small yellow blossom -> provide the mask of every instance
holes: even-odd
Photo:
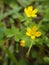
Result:
[[[37,9],[33,9],[32,5],[31,7],[30,5],[29,7],[24,9],[25,14],[29,17],[37,17],[37,14],[35,14],[39,11]]]
[[[38,31],[38,27],[36,26],[31,27],[33,28],[27,28],[27,30],[26,35],[31,37],[31,39],[35,39],[36,37],[40,37],[41,36],[41,32]]]
[[[20,46],[24,47],[25,45],[25,40],[21,40],[20,42]]]

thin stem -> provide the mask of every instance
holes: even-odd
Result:
[[[32,48],[33,44],[33,42],[31,42],[31,44],[26,54],[27,58],[29,56],[31,48]]]

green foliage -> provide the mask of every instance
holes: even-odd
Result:
[[[27,65],[26,61],[23,59],[22,58],[19,62],[19,65]]]
[[[18,65],[29,65],[27,64],[32,65],[49,65],[49,0],[0,0],[0,48],[1,56],[0,54],[1,65],[15,65],[13,64]],[[38,30],[42,33],[41,37],[37,38],[33,41],[31,38],[26,35],[27,27],[28,27],[32,28],[34,25],[38,26],[39,29]],[[31,5],[34,7],[32,8],[37,8],[38,10],[37,17],[35,18],[30,17],[30,18],[25,15],[24,10],[25,7],[29,6]],[[23,40],[25,41],[25,45],[24,47],[20,46],[20,41]],[[28,56],[25,54],[28,53]],[[1,59],[2,56],[2,61]]]

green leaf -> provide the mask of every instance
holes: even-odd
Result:
[[[37,58],[38,56],[37,52],[35,51],[34,51],[31,53],[32,57],[33,58]]]
[[[19,65],[27,65],[26,61],[23,59],[22,58],[19,62]]]
[[[48,63],[49,63],[49,57],[43,57],[43,60]]]
[[[14,9],[4,13],[3,15],[2,13],[2,18],[1,16],[0,20],[2,20],[8,16],[14,14],[16,14],[18,17],[19,15],[18,11],[20,11],[16,8]],[[20,7],[19,9],[21,9]]]
[[[10,38],[10,37],[14,36],[14,35],[11,29],[6,29],[6,36]]]
[[[3,28],[0,28],[0,39],[4,39],[3,38],[5,34],[5,32]]]

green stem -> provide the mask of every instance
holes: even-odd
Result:
[[[31,48],[32,48],[33,44],[32,42],[26,54],[27,58],[29,56]]]

